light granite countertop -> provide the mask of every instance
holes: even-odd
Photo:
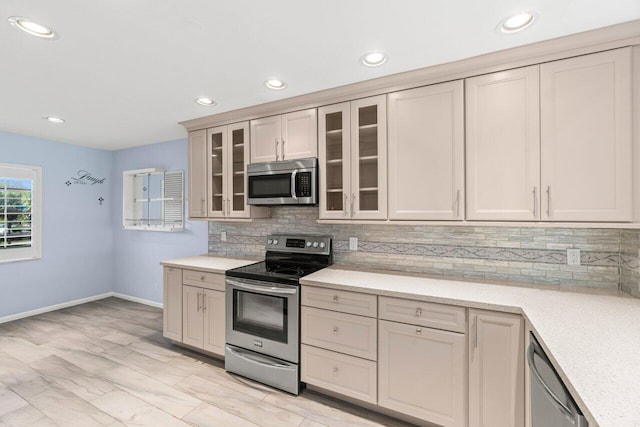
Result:
[[[454,280],[428,278],[385,273],[348,270],[333,266],[307,276],[300,280],[302,284],[375,294],[402,297],[453,305],[523,314],[528,321],[570,391],[590,422],[590,426],[611,427],[640,427],[640,303],[639,299],[610,294],[583,292],[573,292],[537,287],[510,286]]]
[[[201,271],[224,274],[227,270],[251,264],[260,261],[255,259],[245,259],[229,258],[206,255],[204,255],[200,255],[188,257],[172,259],[163,261],[160,264],[164,266],[171,267],[182,268]]]

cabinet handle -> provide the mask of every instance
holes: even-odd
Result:
[[[337,334],[339,330],[340,329],[336,326],[334,326],[333,329],[334,334]]]
[[[476,315],[474,318],[474,349],[476,349],[478,345],[478,320]]]
[[[205,200],[203,197],[201,200],[201,211],[200,211],[203,215],[205,212],[205,207],[204,209]]]
[[[348,216],[348,195],[346,194],[344,194],[344,209],[343,207],[344,212],[344,216]]]
[[[422,333],[422,329],[421,328],[417,328],[416,330],[416,334],[419,335],[423,334]]]
[[[459,218],[460,216],[460,192],[459,188],[456,192],[456,218]]]
[[[226,208],[225,210],[226,199],[222,199],[222,215],[225,216]]]
[[[338,303],[339,297],[336,295],[334,295],[332,300],[334,303]]]
[[[281,146],[281,156],[282,160],[285,160],[285,153],[284,149],[285,143],[285,139],[283,138]]]
[[[197,301],[197,311],[199,312],[201,309],[201,301],[200,296],[201,298],[201,294],[202,293],[198,292]]]
[[[416,317],[420,317],[422,314],[422,310],[421,308],[417,308],[415,315]]]
[[[231,199],[227,199],[227,216],[230,216],[231,206]]]
[[[537,188],[535,185],[533,188],[533,214],[534,218],[536,218],[537,206]]]
[[[275,152],[276,160],[277,162],[279,158],[278,153],[278,140],[276,137],[275,142]]]
[[[551,204],[551,200],[550,195],[551,191],[550,186],[547,186],[547,191],[546,189],[547,197],[547,209],[546,214],[547,212],[547,217],[550,217]]]
[[[206,294],[204,291],[202,294],[202,307],[203,311],[206,311],[207,307],[206,306]]]
[[[354,204],[356,197],[355,193],[352,193],[352,197],[350,205],[351,205],[351,215],[355,214],[354,213]]]

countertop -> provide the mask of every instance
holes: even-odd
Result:
[[[348,270],[333,266],[301,278],[303,284],[375,294],[402,297],[474,308],[520,313],[528,320],[552,362],[590,423],[590,427],[594,427],[593,421],[601,427],[640,427],[640,299],[610,294],[583,292],[573,292],[535,287],[509,286],[454,280],[418,277],[395,274]]]
[[[167,260],[160,263],[161,265],[169,267],[183,268],[201,271],[224,274],[227,270],[255,263],[260,260],[254,259],[246,259],[228,258],[205,255],[197,255],[199,256],[194,256]]]

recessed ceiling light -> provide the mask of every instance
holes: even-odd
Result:
[[[19,29],[29,34],[42,38],[51,39],[56,36],[55,32],[51,29],[43,25],[24,17],[13,16],[8,18],[10,24]]]
[[[360,62],[364,65],[370,67],[375,67],[379,66],[383,64],[387,61],[387,57],[384,53],[380,52],[371,52],[361,57]]]
[[[514,33],[525,29],[532,25],[536,18],[536,13],[531,11],[526,11],[518,13],[506,18],[499,23],[497,29],[502,33]]]
[[[211,99],[207,97],[199,97],[194,101],[200,105],[205,106],[212,106],[216,105],[216,102]]]
[[[42,116],[42,119],[52,123],[59,124],[65,123],[65,120],[61,118],[53,116]]]
[[[273,90],[281,90],[285,88],[286,88],[286,83],[278,79],[270,79],[265,82],[266,87]]]

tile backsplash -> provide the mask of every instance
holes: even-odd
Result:
[[[328,234],[334,236],[334,262],[338,264],[441,275],[591,287],[624,291],[639,298],[640,271],[639,262],[640,230],[564,228],[413,225],[382,224],[318,224],[318,207],[276,207],[271,209],[271,218],[244,222],[209,222],[209,253],[224,256],[263,257],[265,248],[265,236],[273,233]],[[581,266],[568,266],[566,248],[581,249]],[[358,237],[358,251],[349,251],[349,237]],[[227,232],[226,241],[221,241],[221,231]]]

